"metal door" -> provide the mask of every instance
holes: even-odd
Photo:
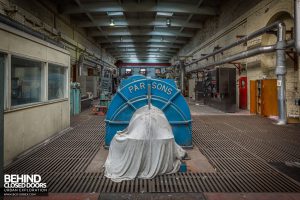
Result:
[[[247,77],[240,77],[239,82],[239,108],[242,109],[247,109]]]

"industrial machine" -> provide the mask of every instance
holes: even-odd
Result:
[[[122,80],[117,91],[110,104],[106,117],[106,125],[105,146],[109,146],[112,139],[118,130],[119,131],[124,130],[128,125],[133,113],[138,109],[150,103],[156,107],[163,111],[172,128],[176,143],[183,147],[192,147],[192,124],[190,111],[187,103],[176,86],[174,80],[168,79],[155,79],[139,75],[134,75]]]
[[[108,107],[109,105],[111,100],[111,96],[110,93],[104,92],[102,92],[100,96],[99,103],[98,105],[94,105],[92,110],[94,114],[101,115],[99,116],[103,116],[107,113]]]

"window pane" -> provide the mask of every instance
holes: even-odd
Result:
[[[13,106],[37,102],[41,101],[41,76],[42,62],[34,61],[20,58],[12,56],[11,59],[11,105]]]
[[[48,69],[48,98],[49,100],[63,98],[65,97],[65,70],[66,72],[65,68],[57,65],[51,64],[49,62]]]

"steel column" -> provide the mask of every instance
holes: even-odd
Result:
[[[280,23],[278,26],[278,32],[277,30],[278,35],[278,39],[276,47],[276,68],[275,72],[277,76],[277,83],[278,107],[279,115],[278,124],[281,125],[286,124],[287,122],[286,100],[286,83],[285,76],[287,71],[286,68],[286,60],[285,56],[286,40],[285,34],[286,32],[286,28],[284,23]]]
[[[184,95],[185,87],[184,79],[185,77],[185,66],[183,61],[180,61],[180,89],[183,95]]]
[[[299,55],[300,51],[300,0],[295,0],[294,3],[294,12],[295,16],[294,19],[295,35],[295,46],[298,53]]]

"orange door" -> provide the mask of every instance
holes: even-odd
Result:
[[[256,80],[250,80],[250,113],[253,114],[257,114],[256,109],[256,105],[257,103],[256,99],[257,99],[256,95],[257,97],[256,90],[257,90],[256,87]]]
[[[262,80],[262,109],[261,114],[264,116],[278,116],[278,110],[277,91],[277,80],[275,79],[269,79],[265,80]]]

